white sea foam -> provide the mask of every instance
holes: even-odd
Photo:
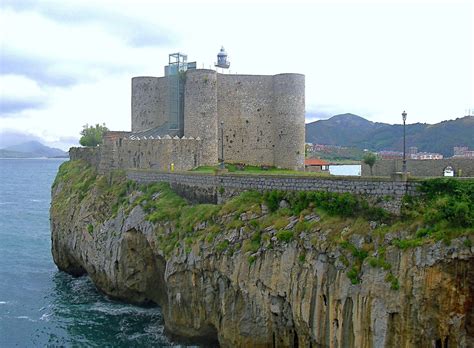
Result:
[[[51,313],[47,313],[43,314],[40,318],[40,320],[47,321],[51,320],[50,319]]]
[[[0,301],[0,305],[3,305],[9,303],[6,301]]]

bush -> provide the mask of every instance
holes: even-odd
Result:
[[[275,212],[279,207],[279,204],[281,200],[285,197],[285,192],[276,190],[271,190],[273,191],[268,191],[264,193],[264,197],[263,197],[266,204],[271,212]]]
[[[103,139],[103,134],[109,130],[105,125],[105,123],[101,124],[103,125],[97,124],[94,126],[90,126],[87,124],[83,126],[83,130],[80,132],[81,136],[79,143],[83,146],[96,146],[102,143]]]
[[[294,237],[293,231],[286,230],[282,230],[278,232],[277,232],[276,236],[279,241],[287,243],[291,241]]]
[[[353,285],[359,284],[360,282],[359,273],[357,267],[353,266],[347,273],[347,275]]]

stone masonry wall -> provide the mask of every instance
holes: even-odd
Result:
[[[200,139],[188,138],[184,137],[182,138],[165,136],[159,139],[149,139],[133,140],[126,137],[105,137],[103,145],[93,148],[71,148],[69,151],[71,160],[83,159],[98,169],[100,174],[105,174],[114,169],[153,169],[163,171],[167,171],[171,170],[171,163],[176,171],[186,171],[201,165],[202,144]]]
[[[221,123],[223,121],[224,133],[223,140],[225,161],[232,163],[244,163],[252,165],[266,165],[294,169],[304,169],[305,107],[305,78],[302,74],[256,75],[242,75],[220,74],[213,70],[198,69],[186,71],[184,98],[184,136],[202,139],[202,165],[215,165],[222,154]],[[134,77],[132,81],[132,132],[144,131],[156,127],[165,127],[169,123],[170,77]]]
[[[87,162],[93,166],[93,167],[98,168],[101,156],[100,158],[100,147],[96,146],[97,147],[74,147],[70,148],[69,152],[69,156],[71,161],[78,160],[83,160]]]
[[[273,103],[273,76],[237,75],[226,75],[218,74],[218,86],[217,95],[219,122],[224,121],[224,158],[227,163],[246,163],[252,165],[274,165],[275,137],[275,121]],[[219,145],[221,145],[221,134],[219,130]],[[219,157],[221,150],[219,146]]]
[[[218,127],[217,104],[217,79],[216,72],[212,70],[199,69],[197,70],[190,70],[186,72],[186,77],[184,103],[184,135],[187,137],[201,138],[203,151],[202,154],[202,165],[213,165],[218,163]]]
[[[168,77],[132,77],[131,100],[131,126],[132,132],[141,132],[156,127],[164,126],[169,120],[168,112],[170,99],[169,92],[169,86],[170,82]]]
[[[278,167],[304,170],[305,142],[305,79],[304,75],[298,74],[280,74],[274,76],[273,80],[274,102],[274,114],[275,122],[274,127],[276,147],[274,153],[275,158],[274,165]]]
[[[122,139],[121,144],[117,144],[117,162],[118,168],[127,169],[127,168],[150,169],[154,169],[162,171],[169,171],[171,168],[171,164],[174,164],[174,170],[181,171],[189,170],[200,165],[201,161],[201,140],[173,137],[175,138],[165,137],[161,139],[154,139],[138,140]]]
[[[127,175],[129,179],[142,183],[161,182],[167,182],[180,194],[194,202],[219,203],[241,192],[252,189],[261,191],[272,190],[297,191],[324,191],[340,193],[348,192],[366,197],[372,203],[398,215],[401,205],[401,200],[404,195],[417,195],[418,182],[396,182],[389,180],[376,180],[365,178],[314,178],[303,176],[262,176],[240,175],[215,175],[192,173],[165,173],[154,171],[127,170]]]
[[[443,176],[444,169],[448,166],[451,166],[455,172],[455,176],[474,177],[474,159],[456,158],[445,158],[447,159],[435,160],[417,160],[407,159],[407,170],[411,176],[420,177],[438,177]],[[373,168],[373,176],[390,176],[395,172],[401,172],[403,161],[401,160],[377,160]],[[367,165],[362,163],[361,172],[362,176],[370,176],[370,167]]]
[[[253,165],[267,165],[293,169],[304,169],[304,152],[305,82],[304,75],[296,74],[281,74],[273,76],[257,75],[229,75],[217,74],[217,109],[219,120],[224,122],[224,158],[226,162],[241,162]],[[221,144],[221,136],[219,130],[219,145]],[[221,150],[219,146],[219,155]]]

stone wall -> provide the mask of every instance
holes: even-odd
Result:
[[[420,177],[438,177],[443,176],[444,169],[448,166],[451,166],[455,172],[455,176],[474,177],[474,159],[458,158],[445,158],[447,159],[435,160],[417,160],[407,159],[407,170],[411,176]],[[395,172],[401,172],[403,161],[401,160],[377,160],[373,168],[373,176],[390,176]],[[369,166],[363,163],[361,171],[362,176],[370,176],[371,174]]]
[[[275,122],[274,127],[276,148],[274,152],[275,158],[274,166],[287,168],[304,170],[305,140],[305,79],[304,75],[296,74],[280,74],[274,76],[273,82],[274,100],[274,112]]]
[[[340,193],[347,192],[365,197],[372,203],[394,213],[399,213],[402,198],[405,194],[412,195],[417,195],[418,182],[399,182],[378,179],[338,177],[330,178],[315,178],[304,176],[275,176],[267,175],[263,176],[243,175],[214,175],[194,173],[166,173],[155,171],[126,170],[129,179],[142,183],[161,182],[167,182],[180,194],[194,202],[219,203],[237,194],[247,190],[256,190],[261,191],[272,190],[295,191],[324,191]]]
[[[224,158],[226,162],[243,163],[254,165],[266,165],[300,170],[304,169],[305,107],[305,75],[295,74],[281,74],[273,76],[218,74],[215,70],[197,69],[186,71],[184,94],[184,133],[185,137],[202,138],[202,165],[215,165],[221,155],[221,122],[223,122],[223,132]],[[132,79],[132,132],[138,132],[157,127],[166,127],[169,122],[170,87],[172,76],[158,78],[154,77],[136,77]]]
[[[71,161],[78,160],[83,160],[87,162],[97,169],[99,168],[100,158],[100,147],[96,146],[97,147],[74,147],[70,148],[69,153],[69,157]]]
[[[103,145],[93,148],[71,148],[69,151],[71,160],[83,159],[98,169],[100,174],[104,174],[116,169],[153,169],[163,171],[170,171],[172,163],[175,171],[186,171],[201,165],[202,157],[202,143],[200,139],[182,137],[182,138],[177,137],[172,138],[168,136],[158,139],[148,139],[134,140],[127,138],[128,132],[109,132],[104,138]]]
[[[169,117],[168,113],[170,98],[169,91],[170,77],[132,77],[131,98],[131,126],[132,132],[141,132],[152,128],[165,126],[169,121]]]
[[[215,165],[218,161],[218,127],[217,104],[217,80],[216,71],[200,69],[198,70],[191,70],[187,71],[186,76],[184,103],[184,135],[187,137],[201,138],[203,147],[202,160],[202,165]]]
[[[257,75],[237,75],[217,74],[217,102],[219,122],[224,121],[224,158],[226,162],[241,162],[253,165],[266,165],[294,169],[304,169],[304,147],[305,129],[304,125],[305,109],[305,82],[304,75],[296,74],[282,74],[273,76]],[[219,145],[221,140],[219,132]]]
[[[224,122],[224,158],[227,163],[244,163],[254,165],[274,165],[275,137],[275,121],[273,103],[273,76],[239,75],[226,75],[218,74],[218,92],[217,96],[219,120]],[[221,135],[219,131],[219,144],[221,144]]]

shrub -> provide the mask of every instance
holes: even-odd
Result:
[[[94,126],[89,126],[88,124],[84,125],[82,131],[80,132],[81,136],[79,143],[83,146],[96,146],[102,143],[103,138],[103,134],[109,130],[105,125],[105,123],[101,124],[103,125],[97,124]]]
[[[385,278],[385,281],[390,283],[390,288],[393,290],[398,290],[400,287],[398,279],[390,272],[389,272]]]
[[[353,285],[358,284],[360,283],[359,272],[357,268],[358,267],[353,266],[347,273],[347,275]]]
[[[216,246],[216,250],[219,252],[222,252],[226,250],[228,248],[229,244],[229,240],[225,240],[221,242]]]
[[[276,236],[279,241],[287,243],[291,241],[294,237],[293,231],[286,230],[282,230],[278,232],[277,232]]]
[[[279,204],[281,200],[285,197],[285,192],[276,190],[271,190],[273,191],[269,191],[265,192],[263,197],[266,204],[271,212],[275,211],[279,208]]]

